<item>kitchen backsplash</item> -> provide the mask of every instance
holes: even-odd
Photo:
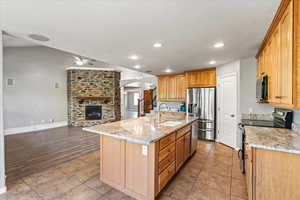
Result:
[[[273,119],[273,118],[272,114],[242,114],[241,117],[241,119],[245,119],[258,120],[268,120],[272,121]]]
[[[157,106],[158,105],[159,106],[160,104],[166,104],[169,109],[170,110],[164,109],[166,108],[162,105],[161,107],[161,111],[176,112],[178,112],[180,108],[180,106],[184,103],[186,102],[158,102]],[[156,109],[158,110],[158,106]]]

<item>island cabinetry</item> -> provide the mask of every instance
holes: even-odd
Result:
[[[190,155],[191,141],[191,126],[187,126],[177,131],[176,136],[176,171],[178,171],[186,160]]]
[[[158,194],[166,185],[189,157],[190,156],[191,136],[191,125],[187,124],[180,129],[171,133],[156,141],[146,145],[130,142],[127,140],[101,135],[100,138],[100,180],[121,191],[139,200],[154,200]]]

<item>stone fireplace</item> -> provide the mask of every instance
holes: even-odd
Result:
[[[71,68],[67,70],[68,100],[68,124],[75,126],[90,126],[109,122],[119,120],[121,119],[120,102],[120,72],[114,71],[110,71],[98,70],[96,67],[95,70]]]

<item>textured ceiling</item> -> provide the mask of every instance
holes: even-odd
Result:
[[[132,68],[136,63],[141,65],[141,71],[151,70],[155,74],[162,74],[167,67],[175,72],[210,67],[209,60],[216,60],[216,66],[238,59],[255,55],[279,4],[281,0],[191,0],[187,1],[177,0],[83,0],[44,0],[2,0],[2,23],[4,31],[26,38],[32,33],[45,35],[52,40],[42,43],[48,46],[85,56],[113,64]],[[213,44],[222,40],[226,46],[221,49],[214,49]],[[137,61],[132,61],[127,58],[134,53],[141,58]],[[159,49],[152,48],[153,43],[158,41],[164,45]]]

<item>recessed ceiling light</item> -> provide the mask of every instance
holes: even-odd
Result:
[[[153,47],[158,48],[162,47],[162,44],[158,42],[157,42],[153,44]]]
[[[140,58],[136,55],[132,55],[128,57],[130,58],[128,59],[137,60]]]
[[[165,70],[166,73],[168,73],[172,72],[172,70],[168,68],[168,69]]]
[[[32,39],[39,41],[45,42],[51,40],[47,37],[42,35],[35,34],[31,34],[28,36]]]
[[[215,62],[217,61],[213,60],[208,63],[212,65],[215,64],[217,63]]]
[[[218,42],[214,44],[215,49],[216,48],[219,48],[224,47],[224,43],[222,42]]]
[[[142,67],[139,65],[135,65],[134,68],[136,69],[140,69]]]

